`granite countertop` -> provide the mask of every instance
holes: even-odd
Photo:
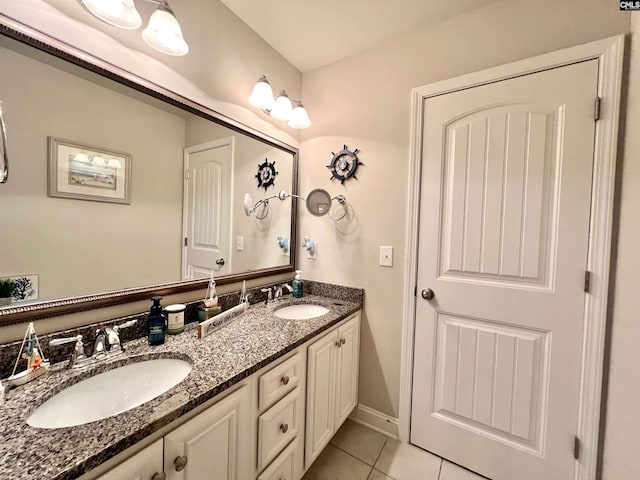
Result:
[[[362,303],[315,295],[308,295],[300,299],[287,298],[277,303],[252,305],[247,312],[204,339],[197,339],[197,324],[187,324],[184,333],[174,336],[167,335],[164,346],[148,347],[146,337],[126,343],[124,355],[79,371],[68,370],[64,364],[54,365],[46,375],[28,384],[6,391],[4,403],[0,405],[0,476],[3,480],[24,479],[45,479],[58,480],[75,478],[128,448],[154,432],[332,326],[362,307]],[[177,358],[190,361],[193,367],[186,379],[160,396],[142,405],[116,416],[78,426],[50,430],[30,427],[25,421],[34,409],[63,388],[103,371],[130,363],[154,358]],[[275,309],[294,303],[315,303],[331,308],[329,313],[310,320],[282,320],[272,315]]]

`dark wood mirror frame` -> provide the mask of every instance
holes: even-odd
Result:
[[[15,20],[0,14],[0,34],[14,39],[20,42],[57,57],[167,103],[238,132],[291,153],[293,157],[293,194],[297,194],[298,149],[261,133],[256,130],[174,92],[111,64],[103,61],[67,44],[31,28]],[[152,295],[171,295],[206,288],[209,279],[198,279],[123,289],[90,295],[65,298],[0,309],[0,326],[20,323],[148,299]],[[224,285],[274,275],[294,272],[296,261],[296,248],[290,250],[290,265],[275,267],[217,277],[216,285]],[[291,202],[291,245],[297,245],[296,234],[297,202]]]

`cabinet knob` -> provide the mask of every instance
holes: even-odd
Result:
[[[339,340],[335,342],[335,346],[339,348],[341,345],[341,344],[340,340]]]
[[[152,480],[166,480],[166,475],[163,471],[162,473],[154,473],[154,474],[151,479]]]
[[[178,456],[174,461],[174,467],[176,471],[182,471],[186,466],[188,462],[188,460],[187,456]]]
[[[286,376],[286,375],[281,378],[281,382],[283,385],[287,385],[288,384],[290,380],[289,376]]]
[[[286,433],[287,432],[289,427],[288,424],[285,423],[280,425],[280,430],[282,433]]]
[[[346,343],[346,339],[344,338],[343,337],[340,341],[341,345],[347,344]]]

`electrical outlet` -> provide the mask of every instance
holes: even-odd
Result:
[[[379,263],[380,266],[393,267],[393,246],[380,246]]]
[[[237,236],[236,239],[236,250],[239,251],[243,251],[244,249],[244,237],[242,236]]]

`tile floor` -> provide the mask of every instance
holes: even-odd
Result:
[[[430,453],[413,446],[402,443],[348,419],[304,476],[302,480],[487,480],[479,476]]]

